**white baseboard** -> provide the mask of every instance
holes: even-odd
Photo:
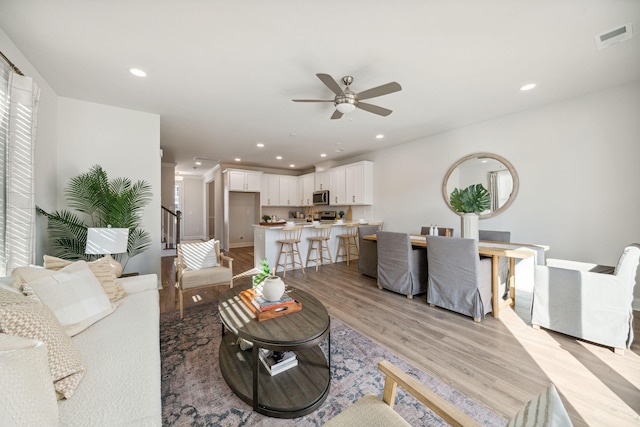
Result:
[[[236,243],[230,243],[229,246],[231,248],[250,247],[252,247],[254,246],[254,242],[240,242]]]

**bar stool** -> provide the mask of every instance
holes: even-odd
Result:
[[[280,248],[275,269],[281,266],[283,270],[283,277],[286,277],[287,266],[290,265],[292,270],[299,264],[303,274],[305,273],[298,245],[300,242],[303,226],[286,226],[282,228],[283,238],[275,242],[280,244]],[[281,258],[284,254],[284,260],[281,264]],[[296,254],[299,261],[295,260]]]
[[[346,258],[347,264],[348,266],[351,259],[357,259],[359,256],[359,251],[357,243],[357,232],[359,224],[357,223],[345,224],[345,233],[336,236],[339,240],[339,244],[336,253],[335,262],[338,262],[338,257]],[[355,257],[353,252],[355,249]],[[343,252],[341,255],[341,248]]]
[[[315,270],[318,271],[318,266],[325,264],[325,259],[329,259],[329,264],[333,263],[329,247],[330,234],[332,225],[330,224],[321,224],[314,227],[315,234],[312,236],[307,238],[309,242],[309,248],[305,267],[307,267],[310,260],[315,263]],[[313,249],[315,252],[315,259],[311,259],[311,253]],[[326,257],[324,256],[326,251]]]

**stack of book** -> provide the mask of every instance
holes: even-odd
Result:
[[[259,356],[262,363],[270,374],[272,376],[287,370],[298,365],[298,361],[295,352],[291,351],[280,352],[276,352],[262,348],[260,348]]]
[[[261,295],[255,294],[252,300],[252,303],[256,309],[262,312],[269,310],[275,309],[275,311],[279,311],[278,308],[285,307],[289,305],[295,304],[295,300],[285,293],[279,300],[275,301],[271,301],[265,300]]]

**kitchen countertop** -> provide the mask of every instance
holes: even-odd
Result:
[[[272,229],[282,229],[285,225],[268,226],[257,224],[252,225],[257,228]],[[302,225],[306,228],[311,228],[315,224],[304,221],[305,222],[297,222],[293,225]],[[344,226],[348,224],[345,222],[341,223],[337,223],[332,221],[328,222],[321,221],[321,224],[331,224],[334,226]],[[367,225],[367,222],[361,223],[353,222],[349,224]]]

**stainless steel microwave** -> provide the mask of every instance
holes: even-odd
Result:
[[[313,204],[316,205],[329,205],[329,190],[319,190],[321,191],[317,191],[313,192]]]

